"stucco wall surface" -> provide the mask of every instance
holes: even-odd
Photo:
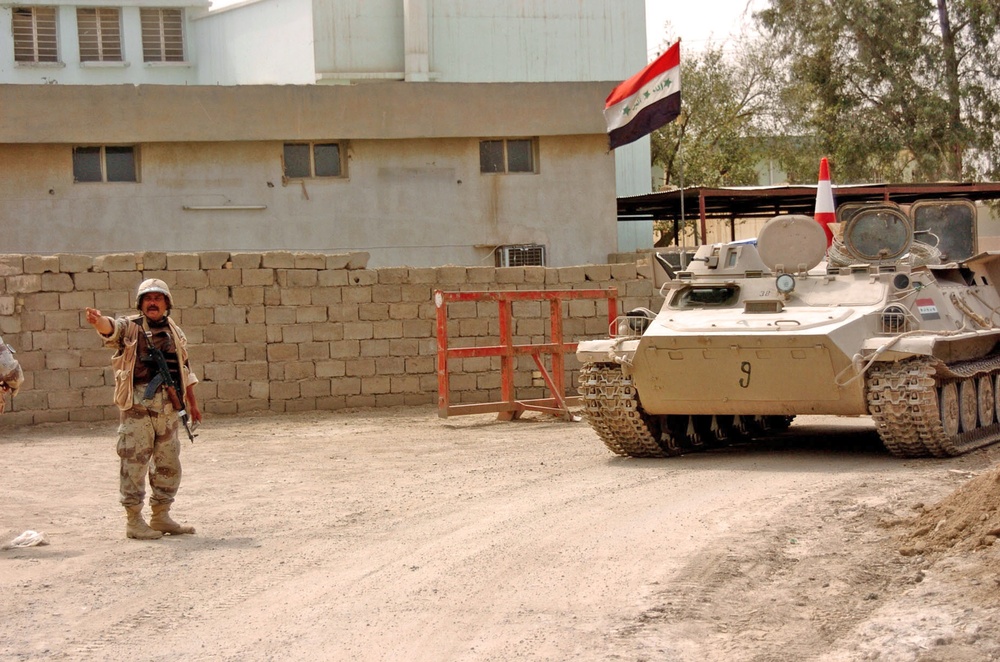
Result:
[[[16,351],[27,378],[19,394],[0,421],[2,427],[51,422],[116,420],[119,412],[112,404],[111,353],[84,319],[84,307],[95,307],[111,317],[132,312],[136,287],[144,278],[159,277],[170,285],[176,319],[189,337],[192,367],[201,380],[196,393],[206,415],[268,410],[278,412],[433,403],[437,401],[435,288],[447,291],[540,290],[618,288],[619,312],[640,306],[657,309],[661,301],[650,278],[633,264],[591,265],[558,268],[509,267],[366,268],[367,254],[279,253],[146,253],[100,255],[0,255],[0,334]],[[498,306],[494,303],[459,302],[448,305],[450,346],[487,346],[499,344]],[[499,358],[471,358],[450,361],[452,403],[500,401]],[[578,300],[564,303],[563,331],[566,342],[607,335],[607,307],[603,301]],[[536,301],[513,304],[514,344],[547,342],[548,306]],[[529,357],[519,361],[515,382],[518,398],[547,397]],[[576,361],[571,355],[566,362],[568,392],[575,393]]]

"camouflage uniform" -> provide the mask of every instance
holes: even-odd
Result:
[[[14,357],[14,349],[9,345],[5,344],[0,337],[0,413],[5,412],[6,402],[3,395],[7,392],[10,392],[12,400],[17,393],[24,378],[22,370],[19,363]]]
[[[115,401],[121,411],[118,432],[117,453],[121,459],[120,476],[121,504],[126,507],[142,505],[145,494],[145,480],[147,472],[152,494],[150,500],[151,505],[169,504],[173,502],[181,481],[180,444],[178,436],[180,421],[163,388],[158,388],[149,400],[144,399],[145,383],[135,384],[133,380],[141,327],[135,323],[141,315],[114,319],[114,329],[111,335],[104,338],[104,344],[117,350],[112,360],[116,379]],[[171,335],[175,339],[183,383],[190,385],[199,381],[187,369],[186,337],[177,325],[168,320]]]

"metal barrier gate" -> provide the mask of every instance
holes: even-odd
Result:
[[[577,343],[567,343],[563,341],[562,303],[567,300],[588,299],[603,299],[607,301],[609,333],[614,333],[614,322],[617,317],[617,287],[599,290],[496,291],[462,292],[446,292],[438,289],[434,293],[437,323],[437,370],[439,391],[438,412],[441,419],[453,415],[498,412],[498,420],[514,420],[527,410],[557,413],[569,420],[573,417],[568,408],[581,402],[579,396],[565,397],[564,354],[576,351]],[[501,402],[451,404],[448,359],[501,356]],[[496,301],[499,309],[499,345],[455,348],[448,348],[447,319],[447,304],[455,302],[477,302]],[[516,301],[547,301],[549,305],[550,327],[549,342],[540,344],[513,344],[512,303]],[[520,400],[516,398],[514,383],[515,356],[531,355],[551,395],[547,398]],[[551,371],[546,369],[542,355],[550,355]]]

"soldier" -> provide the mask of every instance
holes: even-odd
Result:
[[[9,391],[12,400],[17,393],[23,381],[23,373],[20,364],[13,356],[15,352],[11,346],[4,343],[0,337],[0,415],[5,411],[6,402],[4,396]]]
[[[146,279],[138,287],[135,305],[140,314],[112,319],[91,308],[86,308],[86,319],[103,338],[105,346],[116,349],[111,361],[115,376],[115,403],[120,409],[117,452],[121,460],[120,485],[121,501],[127,516],[126,537],[145,540],[160,538],[164,534],[194,534],[194,527],[178,524],[168,515],[181,481],[179,427],[181,422],[179,414],[185,410],[195,425],[203,418],[197,406],[193,388],[198,380],[190,370],[185,334],[169,317],[172,304],[169,289],[161,279]],[[151,491],[150,503],[152,515],[148,526],[142,515],[147,472]],[[159,370],[151,346],[163,352],[171,379],[167,381]],[[175,389],[168,387],[169,382],[180,386]]]

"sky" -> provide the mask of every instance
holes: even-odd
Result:
[[[749,23],[753,11],[768,7],[768,0],[657,0],[645,0],[648,56],[650,60],[661,51],[666,36],[664,25],[666,21],[670,22],[674,33],[682,39],[682,49],[702,50],[710,39],[716,45],[722,45],[728,36],[738,34],[744,21]]]

